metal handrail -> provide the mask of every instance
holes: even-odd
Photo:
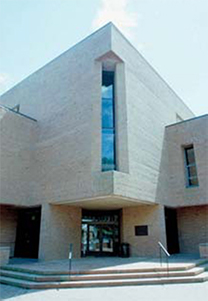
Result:
[[[160,251],[163,251],[166,256],[167,272],[167,276],[169,276],[169,259],[170,255],[168,251],[166,249],[162,244],[162,243],[158,241],[159,248],[160,252],[160,263],[162,267],[162,252]]]
[[[70,243],[69,252],[69,272],[71,272],[72,265],[72,261],[73,249],[73,245],[74,244]]]

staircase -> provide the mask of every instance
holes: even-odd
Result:
[[[150,268],[119,269],[105,269],[97,270],[75,271],[70,272],[64,271],[46,271],[36,270],[36,271],[26,268],[17,267],[9,265],[0,268],[0,283],[30,289],[68,288],[96,287],[109,286],[151,285],[156,284],[187,283],[201,282],[208,281],[208,263],[203,262],[200,264],[185,264],[181,266],[170,266],[168,273],[166,267]]]

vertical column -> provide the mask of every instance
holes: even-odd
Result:
[[[164,207],[160,205],[141,205],[136,207],[129,207],[123,208],[122,221],[122,237],[123,241],[129,243],[131,248],[131,252],[132,256],[144,256],[159,257],[159,252],[158,241],[162,242],[162,244],[166,247],[165,219],[164,212]],[[148,233],[144,235],[136,235],[135,230],[135,226],[147,226]]]
[[[42,206],[41,226],[40,239],[39,255],[39,259],[45,260],[66,259],[68,258],[69,246],[71,242],[73,245],[73,255],[75,258],[79,258],[81,254],[81,209],[77,207],[72,207],[65,205],[60,205],[58,206],[46,204]]]
[[[92,158],[91,163],[91,168],[92,172],[96,174],[96,172],[100,173],[101,169],[101,133],[101,97],[102,75],[102,62],[96,61],[95,60],[94,68],[93,87],[91,103],[92,101],[92,112],[91,141],[91,153],[92,151],[91,158]]]
[[[116,113],[115,118],[116,143],[117,146],[116,149],[117,167],[118,171],[126,173],[130,172],[129,171],[129,162],[128,141],[127,124],[128,124],[126,93],[125,67],[124,63],[117,63],[115,67],[115,109]]]

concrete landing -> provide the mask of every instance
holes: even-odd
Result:
[[[72,271],[90,271],[88,270],[97,271],[101,271],[105,270],[109,271],[116,270],[127,270],[142,269],[146,270],[148,269],[167,268],[166,262],[166,258],[163,258],[162,266],[159,258],[139,257],[122,258],[118,257],[85,257],[87,258],[73,259],[72,262]],[[13,267],[24,269],[28,269],[39,272],[43,271],[54,272],[69,272],[69,260],[58,260],[43,262],[32,259],[15,258],[10,260],[8,266]],[[190,268],[201,263],[208,262],[208,260],[201,259],[195,255],[188,255],[181,254],[177,255],[171,255],[169,259],[169,265],[170,269],[180,269],[183,267]]]

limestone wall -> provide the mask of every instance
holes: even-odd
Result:
[[[194,253],[199,254],[199,244],[208,242],[208,206],[194,206],[192,207],[186,207],[178,209],[177,211],[178,227],[179,237],[180,253]]]
[[[46,204],[42,206],[41,217],[40,245],[39,246],[39,259],[42,260],[68,259],[69,251],[69,246],[71,242],[73,245],[73,258],[79,258],[81,254],[81,209],[67,206],[56,206]]]
[[[17,209],[13,208],[12,206],[0,205],[0,232],[1,230],[0,239],[0,247],[10,247],[10,256],[14,256],[14,250],[16,237],[17,217],[18,217],[17,213]]]
[[[208,205],[208,193],[207,189],[208,185],[208,115],[204,115],[204,116],[170,126],[166,128],[166,138],[168,158],[168,172],[169,196],[166,200],[166,204],[170,206],[179,206]],[[187,187],[186,178],[184,154],[184,147],[193,144],[199,185],[194,187],[191,186]]]
[[[164,202],[161,192],[165,183],[158,185],[161,163],[161,155],[163,147],[164,129],[165,125],[175,122],[177,113],[184,119],[191,117],[192,113],[180,99],[153,69],[112,24],[108,24],[70,49],[30,76],[1,97],[1,102],[11,107],[19,103],[21,112],[37,119],[38,129],[38,138],[35,145],[35,164],[29,168],[34,175],[33,188],[29,190],[33,205],[41,203],[71,201],[100,196],[114,194],[146,202]],[[118,172],[109,173],[108,179],[104,178],[108,185],[102,187],[103,177],[101,170],[101,77],[103,63],[108,69],[112,62],[116,63],[116,93],[115,97],[116,105],[117,154]],[[21,192],[16,194],[20,202],[26,202]],[[27,187],[20,190],[27,192]]]
[[[35,162],[34,145],[36,138],[35,130],[37,125],[35,121],[28,119],[17,114],[0,108],[0,203],[4,204],[25,205],[33,205],[33,189],[35,180],[34,175]]]
[[[126,242],[130,244],[131,256],[150,256],[155,257],[159,256],[158,241],[161,241],[166,248],[165,222],[164,215],[164,209],[162,206],[154,205],[152,206],[139,206],[135,207],[123,208],[122,219],[122,242]],[[135,226],[142,226],[147,224],[148,228],[148,236],[135,236]]]

